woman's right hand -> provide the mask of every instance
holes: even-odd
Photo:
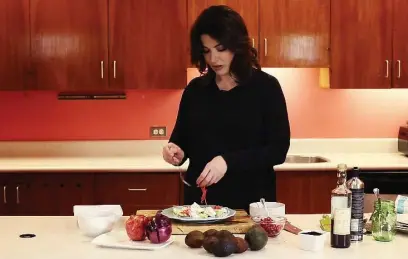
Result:
[[[170,142],[165,146],[163,148],[163,157],[166,162],[173,165],[178,165],[183,160],[185,155],[183,150],[178,146],[175,144]]]

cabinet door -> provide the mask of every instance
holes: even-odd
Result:
[[[391,88],[392,68],[392,9],[393,1],[375,0],[331,0],[331,88]]]
[[[94,195],[96,204],[119,204],[123,207],[124,215],[130,215],[140,209],[164,209],[175,205],[179,205],[180,201],[180,180],[178,174],[172,173],[111,173],[102,173],[95,176],[95,184]]]
[[[252,0],[188,0],[188,34],[190,34],[190,30],[196,19],[203,10],[210,6],[215,5],[226,5],[230,7],[239,13],[243,18],[246,24],[248,31],[250,37],[252,41],[254,47],[258,49],[259,39],[259,25],[258,27],[259,8],[258,1]],[[187,65],[191,66],[190,61]]]
[[[10,191],[12,187],[12,185],[10,181],[11,177],[11,175],[3,173],[1,173],[0,176],[0,216],[11,215],[12,215],[13,208],[15,203],[10,195]]]
[[[408,88],[408,31],[407,27],[408,23],[408,17],[407,13],[408,7],[408,1],[404,0],[394,0],[394,9],[393,40],[393,80],[394,78],[393,85],[394,88]]]
[[[260,55],[262,66],[267,67],[329,67],[330,11],[330,0],[260,0],[260,29],[261,47]]]
[[[309,171],[276,171],[277,201],[286,204],[286,213],[291,214],[317,214],[330,213],[331,209],[331,190],[335,188],[337,180],[337,176],[336,171],[317,171],[313,172]]]
[[[81,1],[31,0],[31,40],[32,62],[34,70],[34,83],[33,88],[50,90],[71,91],[101,90],[108,88],[107,72],[108,48],[107,35],[108,31],[107,20],[107,1],[93,0]]]
[[[168,0],[109,0],[109,53],[110,83],[117,88],[136,89],[180,89],[186,87],[186,46],[187,42],[186,31],[187,20],[186,7],[186,0],[172,0],[170,4]]]
[[[93,175],[84,173],[27,173],[13,176],[13,187],[11,188],[13,200],[15,203],[13,215],[45,216],[73,216],[73,205],[93,204]]]
[[[0,90],[23,90],[25,86],[28,74],[29,56],[29,43],[30,39],[29,28],[29,0],[1,0],[0,3],[0,71]]]

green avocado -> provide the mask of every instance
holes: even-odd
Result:
[[[260,250],[265,247],[268,241],[268,237],[267,233],[262,227],[255,225],[248,229],[248,230],[245,235],[245,241],[247,241],[249,247],[252,251],[256,251]]]

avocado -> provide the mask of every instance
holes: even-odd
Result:
[[[185,238],[185,244],[191,248],[199,248],[202,246],[204,238],[204,234],[201,231],[195,230],[188,233]]]
[[[217,232],[216,235],[219,239],[233,239],[234,237],[234,236],[230,231],[226,230],[221,230]]]
[[[266,231],[261,227],[257,225],[254,225],[247,231],[244,238],[248,245],[251,250],[256,251],[260,250],[265,247],[268,241],[268,236]]]
[[[204,234],[205,237],[211,236],[215,236],[216,235],[218,231],[214,229],[210,229],[204,232]]]
[[[235,237],[234,242],[235,240],[236,250],[237,251],[233,252],[237,254],[242,253],[248,250],[248,243],[245,241],[246,240],[240,237]]]
[[[216,236],[208,236],[204,238],[203,245],[204,249],[209,253],[213,253],[213,249],[216,243],[220,241],[219,240]]]
[[[236,251],[236,245],[233,239],[222,238],[217,241],[219,242],[214,243],[212,249],[211,249],[213,254],[217,257],[224,257],[228,256],[232,254]]]

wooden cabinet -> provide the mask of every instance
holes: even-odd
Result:
[[[337,176],[336,171],[276,171],[277,201],[284,203],[286,206],[286,213],[291,214],[311,214],[330,213],[331,209],[331,191],[335,188],[337,181]]]
[[[330,26],[330,0],[310,0],[306,1],[298,0],[259,0],[260,20],[259,26],[261,43],[259,53],[262,66],[267,67],[329,67]]]
[[[107,1],[91,0],[83,1],[30,0],[31,32],[31,49],[33,77],[31,88],[38,89],[67,91],[86,90],[102,90],[108,87],[106,68],[107,68],[108,46],[107,37],[108,33],[107,24],[108,20],[107,13]]]
[[[314,0],[308,1],[292,0],[188,0],[189,5],[188,10],[189,30],[195,20],[202,10],[211,5],[225,4],[237,11],[244,19],[254,46],[258,49],[258,53],[262,67],[329,67],[329,61],[330,19],[330,0]]]
[[[124,173],[110,173],[112,174],[104,173],[95,175],[95,183],[94,190],[95,204],[119,204],[121,205],[125,215],[130,215],[140,209],[162,209],[181,204],[180,203],[180,192],[181,184],[178,174],[172,173],[138,173],[134,174]]]
[[[388,88],[392,87],[392,78],[395,65],[392,58],[393,48],[392,44],[393,40],[393,1],[373,0],[331,0],[331,88]],[[399,31],[407,24],[401,24]],[[396,10],[401,7],[396,6]]]
[[[186,31],[187,25],[186,0],[172,0],[170,4],[165,0],[109,0],[109,71],[110,83],[114,88],[135,89],[152,89],[156,88],[179,89],[186,87],[187,38]]]
[[[393,33],[393,56],[392,65],[390,62],[390,69],[392,69],[393,87],[396,88],[408,88],[408,32],[407,28],[408,22],[408,17],[407,13],[408,7],[408,1],[404,0],[394,0]]]
[[[73,206],[77,204],[92,204],[93,200],[93,194],[92,190],[93,174],[47,173],[11,173],[9,174],[0,174],[0,184],[2,188],[2,198],[0,208],[0,215],[26,215],[35,216],[58,215],[72,215],[73,211]]]
[[[28,72],[29,58],[30,54],[29,49],[30,38],[29,23],[29,0],[1,0],[0,3],[0,90],[23,90],[26,85],[26,76]]]

